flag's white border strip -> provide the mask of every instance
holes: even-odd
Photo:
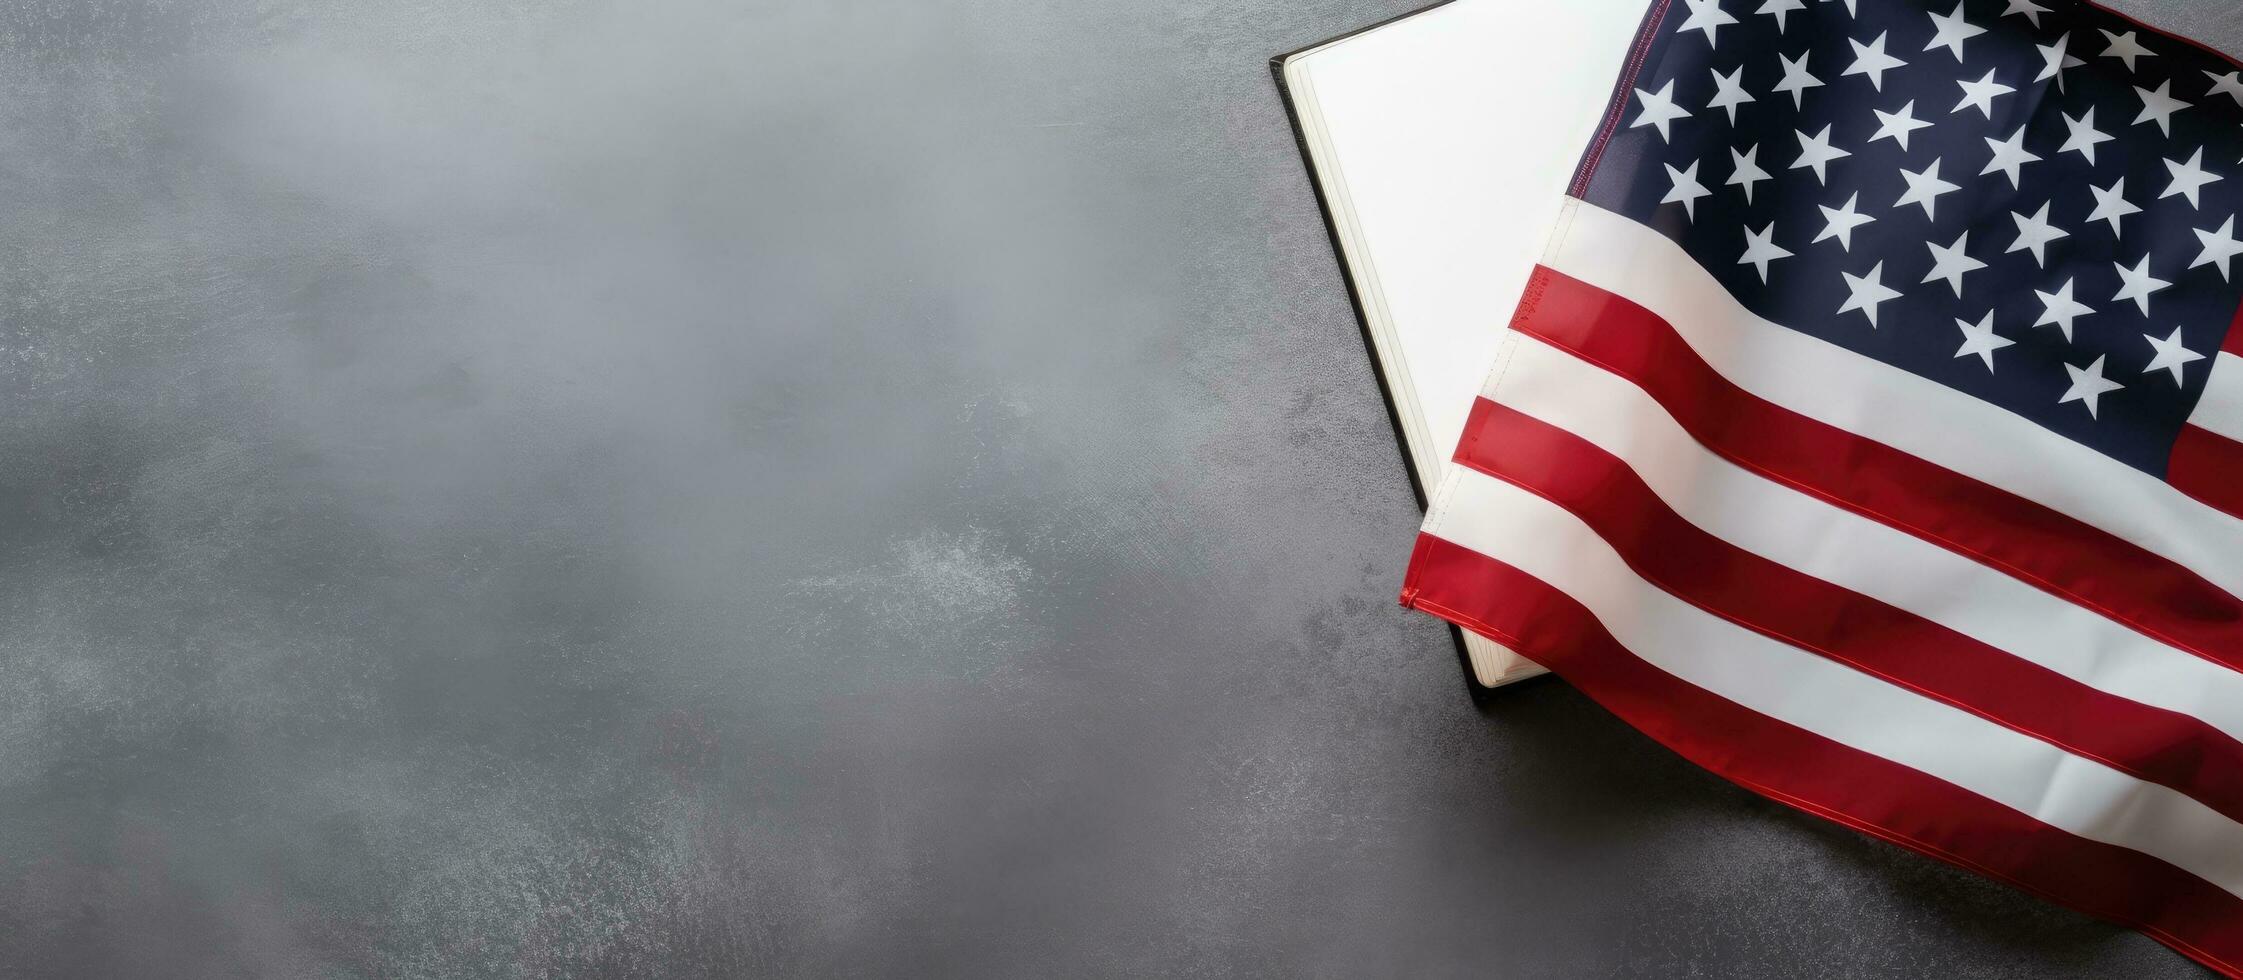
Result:
[[[1526,335],[1508,337],[1501,385],[1492,400],[1588,441],[1626,463],[1676,513],[1706,532],[1764,558],[1914,614],[2108,694],[2199,718],[2219,730],[2243,740],[2243,673],[2155,640],[2111,619],[1921,538],[1763,478],[1705,449],[1649,394],[1628,381]]]
[[[1558,271],[1635,302],[1666,320],[1716,372],[1762,400],[1895,448],[1955,472],[2064,513],[2173,560],[2235,596],[2243,596],[2243,521],[2208,507],[2163,481],[1975,397],[1764,319],[1746,309],[1676,243],[1644,225],[1579,199],[1570,199],[1544,263]]]
[[[2243,826],[2170,787],[2145,782],[2050,744],[1715,617],[1643,580],[1590,528],[1564,509],[1528,491],[1463,467],[1451,467],[1442,495],[1448,502],[1435,536],[1511,565],[1580,601],[1634,655],[1677,678],[1757,712],[1961,787],[2068,833],[2160,858],[2233,894],[2243,895]]]
[[[2243,358],[2222,350],[2215,355],[2206,389],[2188,420],[2190,424],[2238,442],[2243,442]]]

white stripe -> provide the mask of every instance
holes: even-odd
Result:
[[[1579,600],[1634,655],[1669,674],[1746,708],[1959,786],[2063,831],[2161,858],[2234,894],[2243,895],[2243,827],[2180,792],[2145,781],[1715,617],[1643,581],[1589,528],[1566,511],[1527,491],[1461,467],[1451,467],[1443,489],[1446,519],[1429,531],[1442,539],[1507,563]]]
[[[1679,246],[1642,224],[1574,199],[1560,219],[1545,265],[1642,305],[1668,322],[1715,371],[1761,399],[1878,442],[2074,517],[2149,549],[2196,572],[2233,595],[2243,595],[2243,522],[2203,505],[2154,477],[1977,398],[1758,317],[1746,309]]]
[[[2206,389],[2189,419],[2189,423],[2233,440],[2243,442],[2243,359],[2222,350],[2215,355]]]
[[[1614,375],[1527,336],[1514,335],[1506,341],[1500,386],[1493,400],[1545,423],[1573,433],[1625,462],[1670,507],[1695,526],[1744,550],[1911,613],[2101,691],[2151,706],[2196,716],[2223,732],[2243,739],[2243,674],[2155,640],[2095,612],[1927,541],[1746,471],[1703,448],[1647,392]]]

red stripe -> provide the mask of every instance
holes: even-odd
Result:
[[[1537,268],[1513,327],[1637,384],[1662,405],[1697,441],[1731,462],[1809,494],[1939,544],[2122,622],[2152,637],[2232,668],[2243,669],[2243,602],[2180,564],[2067,515],[1876,442],[1762,400],[1736,386],[1706,364],[1668,322],[1626,299],[1542,266]]]
[[[2243,305],[2239,305],[2238,310],[2231,320],[2230,328],[2223,338],[2222,350],[2228,353],[2243,356]]]
[[[2167,481],[2177,489],[2210,506],[2232,515],[2243,516],[2243,444],[2194,425],[2184,425],[2169,457]]]
[[[1582,519],[1644,579],[1712,614],[1945,702],[2135,776],[2179,790],[2237,820],[2243,820],[2243,744],[2196,717],[2110,695],[1901,609],[1748,552],[1694,525],[1671,509],[1626,463],[1582,438],[1484,398],[1476,403],[1457,452],[1457,462],[1546,498]]]
[[[2064,905],[2141,930],[2227,976],[2243,978],[2243,901],[2193,875],[2141,852],[2080,838],[1931,776],[1759,714],[1673,677],[1633,656],[1572,598],[1507,565],[1428,535],[1420,535],[1403,602],[1492,637],[1554,670],[1629,723],[1704,768],[1769,798],[2019,887]]]

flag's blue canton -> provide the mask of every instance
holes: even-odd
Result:
[[[2087,4],[2052,0],[1689,0],[1674,0],[1625,99],[1616,130],[1582,196],[1668,234],[1759,315],[1992,402],[2141,469],[2163,475],[2169,450],[2200,395],[2243,292],[2243,248],[2232,222],[2243,201],[2243,80],[2225,59]],[[1736,162],[1747,151],[1766,180]],[[1818,153],[1824,128],[1829,146],[1847,155]]]

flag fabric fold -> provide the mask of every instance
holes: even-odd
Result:
[[[1520,649],[1686,757],[1756,792],[2150,934],[2217,970],[2243,977],[2243,333],[2243,235],[2243,68],[2221,54],[2088,3],[2022,0],[1661,0],[1650,13],[1420,534],[1401,600]]]

